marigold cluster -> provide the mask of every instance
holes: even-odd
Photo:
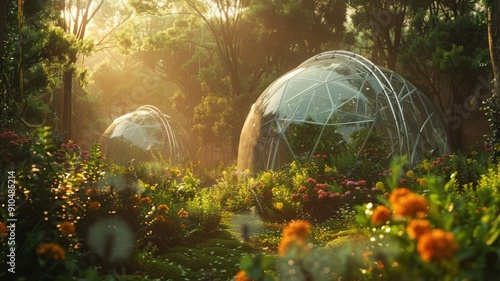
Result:
[[[47,243],[44,243],[39,246],[36,250],[36,254],[41,257],[51,260],[56,261],[65,259],[66,255],[65,251],[64,250],[59,244],[51,242]]]
[[[395,215],[406,217],[423,217],[427,215],[429,206],[427,201],[424,196],[418,195],[414,193],[407,188],[401,187],[392,191],[389,198],[390,203]]]
[[[309,222],[300,220],[298,221],[294,221],[289,223],[283,230],[282,236],[278,250],[279,254],[282,256],[286,255],[290,248],[297,246],[300,248],[306,247],[306,240],[308,239],[310,232],[310,226]]]
[[[422,234],[418,240],[417,250],[422,260],[427,261],[435,260],[436,261],[452,258],[454,253],[458,248],[458,246],[455,240],[454,236],[451,232],[447,232],[441,229],[434,229]]]
[[[68,236],[72,234],[76,231],[75,225],[71,222],[67,221],[63,221],[59,226],[59,229],[62,234]]]

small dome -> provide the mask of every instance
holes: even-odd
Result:
[[[308,159],[317,154],[336,156],[341,155],[343,150],[351,150],[358,156],[363,153],[383,153],[379,157],[389,158],[393,155],[406,155],[412,164],[417,163],[432,151],[442,154],[449,152],[449,142],[442,116],[422,92],[399,75],[389,70],[375,65],[365,58],[354,53],[343,51],[331,51],[314,56],[278,79],[267,88],[253,105],[242,129],[238,155],[238,168],[254,170],[278,169],[283,165],[298,159]]]
[[[102,136],[103,151],[109,159],[117,163],[125,164],[129,162],[133,159],[140,161],[147,161],[155,159],[170,161],[174,163],[179,163],[188,158],[188,142],[187,133],[167,115],[162,113],[158,108],[150,105],[146,105],[140,107],[134,111],[117,118],[113,122],[105,131]]]

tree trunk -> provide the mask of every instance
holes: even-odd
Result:
[[[499,84],[500,76],[500,3],[497,1],[491,1],[491,6],[489,10],[488,17],[489,22],[488,27],[489,43],[490,55],[493,71],[493,84],[492,93],[496,100],[497,104],[500,104],[500,89]]]
[[[63,125],[64,139],[65,141],[72,140],[72,134],[73,100],[73,76],[74,72],[73,70],[73,66],[76,62],[77,59],[76,54],[69,54],[70,58],[70,61],[66,67],[63,76],[63,116],[62,120]]]

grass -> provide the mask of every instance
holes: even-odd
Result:
[[[217,281],[234,280],[234,276],[240,269],[240,261],[244,256],[264,253],[272,255],[276,254],[284,224],[263,222],[256,216],[249,212],[236,214],[228,213],[223,214],[220,228],[204,241],[186,246],[178,246],[171,249],[165,254],[158,256],[146,253],[140,261],[140,271],[145,273],[137,277],[141,280],[196,280]],[[332,220],[313,226],[311,235],[315,242],[321,245],[331,245],[337,242],[341,243],[351,235],[345,222]],[[245,224],[248,233],[241,234]]]

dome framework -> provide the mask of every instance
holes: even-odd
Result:
[[[179,163],[183,161],[188,157],[189,153],[187,133],[169,116],[163,113],[157,108],[151,105],[144,105],[131,112],[117,118],[113,122],[105,131],[102,136],[103,150],[107,157],[115,162],[124,164],[129,162],[133,159],[141,161],[147,161],[155,159],[166,160],[175,163]]]
[[[278,169],[283,165],[299,159],[309,159],[316,154],[325,154],[338,157],[344,150],[352,150],[357,157],[362,154],[371,153],[388,159],[394,155],[406,155],[411,164],[416,164],[432,151],[442,154],[449,152],[449,142],[444,121],[432,103],[420,90],[396,73],[387,69],[377,66],[362,56],[346,51],[330,51],[312,57],[275,81],[265,90],[253,105],[242,129],[238,154],[238,168],[254,170]]]

